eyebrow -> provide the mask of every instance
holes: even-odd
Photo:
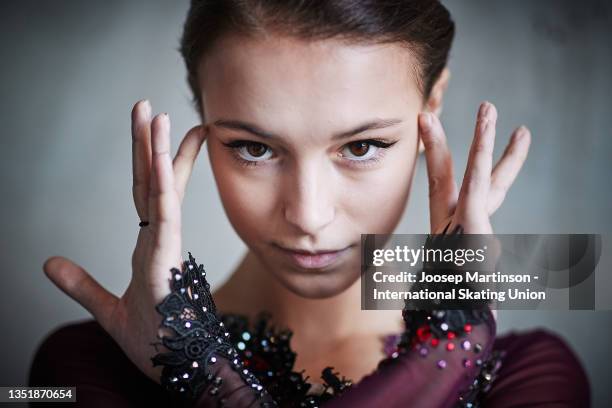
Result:
[[[212,123],[215,126],[236,130],[242,130],[262,138],[275,139],[281,139],[282,137],[273,133],[264,130],[253,124],[244,121],[236,120],[219,119]],[[348,138],[364,132],[370,130],[380,129],[390,127],[402,123],[402,120],[397,118],[393,118],[389,119],[378,119],[369,121],[362,124],[353,129],[335,134],[332,136],[332,140]]]

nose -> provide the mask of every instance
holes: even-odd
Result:
[[[308,163],[299,163],[286,173],[283,181],[284,187],[281,193],[284,198],[284,218],[302,233],[314,237],[334,220],[336,214],[333,182],[333,175],[327,171],[324,164],[312,161]]]

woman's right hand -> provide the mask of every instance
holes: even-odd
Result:
[[[181,269],[182,261],[181,232],[181,205],[194,163],[206,136],[204,128],[197,126],[188,131],[180,145],[175,157],[171,160],[170,123],[167,113],[160,114],[151,119],[151,104],[146,100],[137,102],[132,111],[133,198],[140,220],[149,222],[148,226],[141,226],[132,258],[132,278],[124,294],[119,298],[105,289],[82,267],[64,257],[56,256],[47,259],[43,267],[46,274],[59,288],[89,311],[139,369],[156,382],[160,381],[161,367],[154,368],[150,358],[158,352],[153,345],[158,339],[161,316],[155,308],[170,292],[171,267]]]

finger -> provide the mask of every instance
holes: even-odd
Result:
[[[467,165],[458,199],[457,211],[462,214],[486,214],[488,194],[490,185],[492,162],[497,114],[495,106],[488,102],[483,102],[480,106],[477,119],[474,138],[471,146]]]
[[[183,201],[185,190],[192,172],[195,161],[196,158],[206,137],[205,131],[202,126],[195,126],[187,132],[179,147],[176,155],[173,161],[173,165],[175,181],[175,187],[181,203]]]
[[[489,215],[493,214],[502,203],[510,187],[516,178],[526,159],[530,145],[531,137],[529,129],[522,125],[514,131],[510,142],[507,146],[501,158],[495,166],[491,176],[491,185],[487,202]]]
[[[140,219],[144,221],[148,220],[148,198],[150,183],[151,153],[150,127],[151,115],[151,106],[148,100],[141,100],[135,104],[132,110],[132,154],[133,176],[133,185],[132,189],[136,210]]]
[[[180,254],[180,205],[174,183],[174,174],[170,152],[170,123],[168,114],[164,113],[154,117],[151,125],[152,141],[152,169],[149,202],[149,215],[155,231],[155,244],[170,251],[176,248],[177,242]]]
[[[60,289],[90,312],[105,330],[110,333],[113,312],[118,301],[117,297],[105,289],[81,267],[69,260],[63,257],[55,256],[46,260],[43,266],[43,269],[47,277]]]
[[[454,179],[454,175],[452,157],[448,147],[445,134],[442,125],[437,116],[431,113],[421,113],[419,116],[419,134],[425,148],[425,155],[427,167],[429,187],[430,224],[432,232],[445,219],[452,213],[457,201],[457,187]]]

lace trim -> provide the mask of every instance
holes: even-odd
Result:
[[[251,386],[257,398],[262,398],[268,394],[254,374],[248,369],[243,367],[242,361],[229,339],[230,333],[224,329],[224,323],[217,318],[215,304],[210,292],[210,288],[203,265],[197,265],[193,256],[189,251],[189,260],[184,262],[181,271],[172,267],[171,293],[155,308],[163,316],[162,327],[169,328],[173,335],[162,336],[159,343],[171,351],[156,354],[152,359],[154,366],[162,365],[161,385],[176,396],[194,401],[207,389],[210,395],[217,395],[223,384],[223,378],[215,375],[212,367],[220,357],[229,359],[234,370],[238,372],[244,381]],[[261,406],[273,406],[268,403]]]
[[[217,312],[203,265],[198,266],[189,251],[189,260],[183,263],[181,271],[172,267],[171,293],[156,308],[163,317],[161,326],[168,329],[173,334],[160,337],[162,341],[155,344],[165,346],[169,351],[157,354],[152,359],[154,366],[163,365],[161,383],[164,388],[184,400],[195,402],[202,393],[207,392],[212,396],[219,395],[225,380],[214,372],[219,358],[225,358],[231,362],[231,366],[252,390],[261,407],[280,406],[316,406],[345,392],[353,386],[352,381],[334,372],[332,367],[327,367],[323,370],[324,390],[322,394],[307,394],[311,386],[302,373],[293,371],[296,353],[290,348],[291,330],[279,329],[269,325],[270,313],[260,313],[252,328],[245,316],[228,314],[218,317]],[[406,324],[406,329],[392,356],[381,361],[379,367],[397,358],[399,354],[421,349],[419,345],[429,339],[445,338],[450,333],[462,337],[471,332],[471,326],[489,322],[492,317],[489,310],[446,310],[420,311],[404,308],[402,315]],[[481,368],[473,383],[462,394],[457,403],[457,407],[477,407],[479,399],[490,387],[501,364],[504,352],[493,352],[487,360],[476,359],[475,364]],[[474,352],[478,353],[480,345],[474,344]],[[222,398],[218,403],[223,406]]]
[[[309,377],[304,375],[304,369],[300,372],[293,371],[296,357],[296,353],[291,349],[290,342],[293,332],[286,328],[277,328],[270,323],[271,317],[270,312],[261,312],[250,322],[246,316],[237,314],[226,314],[221,316],[245,365],[249,367],[258,377],[269,393],[280,406],[316,406],[341,394],[352,386],[352,381],[333,372],[333,367],[327,367],[322,370],[323,388],[320,394],[307,394],[312,388],[312,384],[308,382]]]

